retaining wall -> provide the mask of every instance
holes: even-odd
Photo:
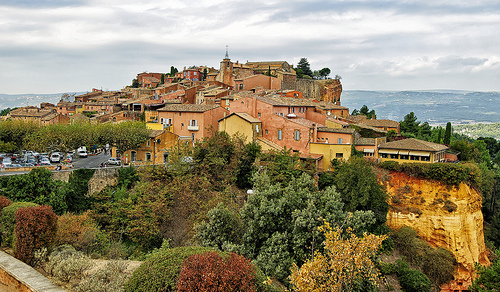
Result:
[[[33,268],[21,261],[2,251],[0,251],[0,291],[5,292],[64,292],[66,291],[57,286]]]

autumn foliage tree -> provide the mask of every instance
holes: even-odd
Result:
[[[221,256],[218,252],[208,252],[203,254],[198,254],[188,257],[183,263],[180,273],[177,287],[177,291],[182,292],[207,291],[219,292],[230,291],[256,291],[256,269],[249,260],[232,252],[228,257]]]
[[[325,234],[326,239],[323,244],[324,246],[324,252],[315,252],[314,258],[306,262],[299,269],[295,264],[292,269],[291,282],[297,291],[353,291],[357,284],[366,280],[375,286],[379,273],[371,259],[387,236],[378,236],[366,233],[359,237],[354,234],[352,229],[348,228],[343,232],[339,226],[333,227],[327,222],[318,229]]]
[[[16,239],[15,257],[26,263],[33,264],[34,252],[44,247],[50,247],[54,240],[57,229],[57,215],[52,210],[51,206],[36,206],[38,207],[21,208],[17,210],[15,215],[16,219],[15,231]]]

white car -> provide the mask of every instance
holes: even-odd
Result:
[[[116,165],[120,166],[121,164],[121,160],[117,158],[111,157],[111,159],[110,157],[106,163],[109,165]]]
[[[50,162],[53,163],[57,163],[61,162],[62,157],[61,157],[60,153],[56,152],[55,152],[51,154],[50,158]]]
[[[88,154],[86,150],[78,150],[78,156],[82,158],[87,158]]]

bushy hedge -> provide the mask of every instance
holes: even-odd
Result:
[[[457,164],[447,163],[401,163],[403,164],[393,161],[386,161],[379,164],[380,167],[392,171],[405,172],[410,176],[418,177],[427,179],[440,181],[446,184],[458,186],[462,182],[466,182],[477,185],[480,180],[481,172],[477,165],[470,163]]]
[[[43,248],[50,248],[55,238],[57,227],[57,215],[52,211],[52,207],[48,206],[36,206],[38,207],[21,208],[16,211],[15,216],[15,228],[16,242],[15,257],[28,264],[32,264],[34,257],[34,252]]]
[[[156,253],[149,258],[138,268],[134,272],[132,276],[126,284],[125,287],[125,291],[134,292],[143,292],[156,291],[160,292],[177,291],[177,284],[182,262],[190,256],[207,252],[214,251],[214,249],[205,247],[179,247],[170,249]]]
[[[2,246],[13,247],[14,245],[14,241],[15,215],[16,211],[20,208],[24,208],[38,206],[38,204],[26,202],[16,202],[2,209],[2,212],[0,218],[0,231],[2,238]]]

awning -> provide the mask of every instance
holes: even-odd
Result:
[[[399,150],[395,149],[379,149],[379,153],[384,154],[398,154]]]
[[[409,155],[409,152],[411,151],[405,150],[400,150],[399,153],[401,155]]]
[[[376,151],[373,149],[365,148],[364,147],[363,152],[368,153],[373,153]]]
[[[421,151],[410,151],[410,153],[408,154],[415,156],[422,156],[429,157],[430,155],[430,153],[429,152]]]

